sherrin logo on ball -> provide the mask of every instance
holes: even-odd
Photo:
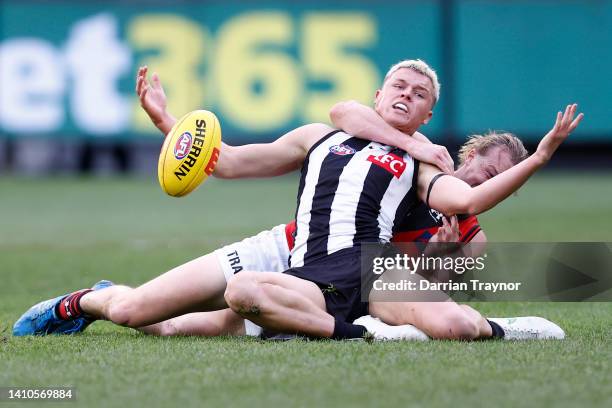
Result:
[[[221,128],[217,117],[211,112],[203,110],[199,110],[188,113],[176,123],[168,134],[161,149],[158,165],[158,176],[160,185],[163,191],[172,196],[179,197],[188,194],[204,182],[213,171],[218,160],[221,146]]]

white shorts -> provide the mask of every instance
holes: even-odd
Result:
[[[236,273],[244,270],[255,272],[282,272],[288,269],[289,250],[285,233],[285,223],[236,243],[230,244],[214,251],[223,270],[226,280],[228,280]],[[245,318],[245,326],[246,334],[252,336],[258,336],[263,329]]]

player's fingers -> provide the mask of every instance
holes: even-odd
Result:
[[[142,78],[142,87],[145,88],[149,88],[151,87],[151,83],[150,83],[148,78],[145,76],[143,77]]]
[[[566,128],[568,124],[571,117],[571,115],[572,105],[567,105],[565,111],[563,115],[562,126],[562,127]]]
[[[149,88],[148,86],[145,86],[139,94],[139,98],[142,103],[144,103],[144,99]]]
[[[140,76],[137,81],[136,88],[137,95],[138,94],[140,94],[144,85],[145,79],[144,77]]]
[[[572,104],[570,107],[569,112],[567,116],[567,119],[566,126],[569,126],[574,118],[577,106],[576,104]]]
[[[443,226],[449,226],[449,224],[448,220],[446,216],[442,216],[442,220]]]
[[[443,157],[439,156],[436,161],[437,161],[436,165],[446,174],[452,174],[447,160]]]
[[[141,67],[140,72],[140,76],[141,76],[146,79],[148,71],[148,67],[145,65]]]
[[[451,174],[455,173],[454,172],[454,161],[453,159],[447,151],[447,157],[450,173]]]
[[[445,228],[445,231],[448,238],[451,239],[454,237],[454,230],[451,224],[449,223],[448,223]]]
[[[459,231],[458,220],[457,216],[452,216],[451,219],[451,226],[454,231]]]
[[[141,78],[140,85],[139,93],[141,93],[143,90],[144,89],[149,87],[149,83],[145,75]]]
[[[140,66],[137,72],[137,78],[146,76],[146,66]]]
[[[553,129],[555,129],[555,130],[559,128],[561,124],[562,119],[562,115],[561,111],[558,111],[557,113],[555,125],[554,125]]]
[[[576,110],[577,105],[576,104],[572,104],[570,107],[569,112],[566,118],[565,126],[568,130],[568,132],[570,131],[569,129],[574,118]]]
[[[559,123],[559,128],[562,129],[563,129],[566,117],[567,107],[566,108],[561,114],[561,119]]]
[[[455,222],[453,226],[453,239],[455,240],[459,238],[461,234],[458,222],[458,221],[455,217]]]
[[[443,153],[442,159],[443,165],[445,167],[441,168],[445,171],[445,173],[453,175],[454,171],[454,163],[452,158],[446,149]]]
[[[569,130],[571,132],[575,129],[582,120],[584,116],[583,112],[582,114],[581,112],[572,122],[570,125]]]
[[[137,73],[136,80],[136,92],[139,93],[139,85],[141,81],[142,77],[142,68],[143,67],[139,68],[139,69]]]
[[[162,89],[161,83],[159,77],[160,76],[156,73],[153,73],[152,77],[153,87],[156,89]]]

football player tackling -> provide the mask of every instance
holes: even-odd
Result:
[[[442,177],[434,184],[430,183],[440,172],[432,166],[420,165],[404,152],[386,146],[361,140],[319,124],[305,126],[290,132],[272,144],[234,147],[224,146],[217,170],[219,177],[272,176],[298,168],[305,161],[297,217],[296,245],[292,253],[292,268],[284,274],[252,273],[245,271],[231,278],[225,294],[225,299],[235,311],[273,329],[334,338],[359,337],[366,329],[349,323],[364,313],[358,291],[359,274],[354,260],[361,242],[389,241],[395,226],[418,197],[424,200],[429,189],[431,206],[447,214],[478,213],[490,208],[513,192],[534,172],[545,163],[583,116],[573,119],[576,105],[559,114],[554,128],[542,141],[536,154],[478,187],[473,188],[453,177]],[[38,304],[15,325],[15,334],[43,334],[58,331],[68,322],[83,319],[83,326],[88,323],[87,317],[104,318],[132,327],[139,327],[189,312],[224,308],[225,278],[222,274],[214,279],[203,279],[198,268],[199,259],[182,266],[136,289],[118,286],[102,290],[77,292]],[[387,122],[407,136],[429,120],[438,92],[432,78],[413,66],[399,66],[391,70],[377,96],[377,112]],[[482,334],[453,327],[453,319],[446,320],[453,338],[477,338]],[[333,296],[320,291],[330,286],[338,289]],[[337,156],[338,146],[351,154]],[[484,336],[492,329],[483,323]],[[387,165],[390,159],[397,162],[397,166]],[[437,337],[434,332],[424,327],[425,331]],[[324,274],[332,269],[336,275]],[[440,315],[456,317],[448,312]]]

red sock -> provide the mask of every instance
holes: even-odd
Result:
[[[60,301],[56,308],[56,314],[60,319],[65,320],[72,320],[81,317],[84,313],[80,306],[80,299],[86,294],[92,291],[92,289],[84,289],[73,293],[67,296]]]

